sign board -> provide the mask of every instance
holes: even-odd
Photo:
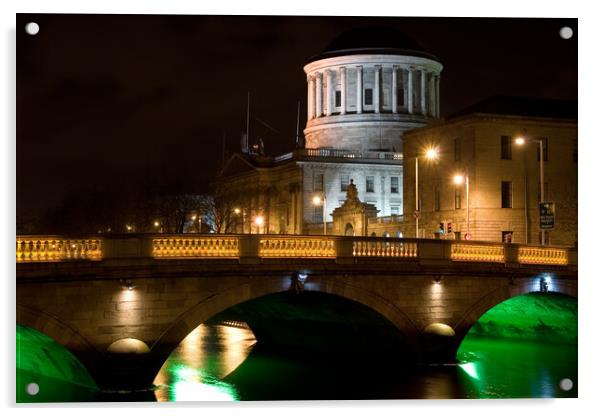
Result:
[[[547,230],[554,229],[555,223],[555,202],[540,202],[539,205],[540,230]]]

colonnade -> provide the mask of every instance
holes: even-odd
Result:
[[[440,75],[436,72],[414,67],[376,65],[371,66],[357,65],[355,66],[343,66],[316,71],[307,76],[308,88],[308,120],[335,114],[342,115],[349,113],[350,107],[355,104],[354,112],[358,114],[367,113],[378,113],[385,112],[414,114],[439,118],[439,95]],[[374,78],[371,84],[371,103],[367,102],[365,95],[370,89],[364,88],[368,83],[367,75],[371,72]],[[383,88],[383,70],[391,71],[391,81],[387,90]],[[349,102],[348,97],[348,87],[354,83],[356,88],[355,103]],[[383,106],[385,93],[390,96],[390,106]],[[398,96],[399,91],[403,91],[403,97]],[[337,93],[341,95],[337,101]],[[356,80],[349,80],[352,76]],[[338,100],[340,105],[336,105]]]

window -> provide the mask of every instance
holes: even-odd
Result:
[[[462,191],[459,189],[455,189],[455,195],[454,199],[455,203],[455,209],[461,209],[461,205]]]
[[[374,192],[374,176],[367,176],[366,179],[366,191],[367,193],[371,193]]]
[[[435,186],[434,189],[434,208],[433,206],[434,211],[440,211],[440,191],[438,186]]]
[[[371,89],[365,89],[364,92],[364,105],[372,105],[373,103],[373,90]]]
[[[537,154],[537,159],[538,163],[540,161],[539,148],[539,140],[541,140],[543,145],[543,150],[544,162],[549,160],[548,159],[548,139],[544,137],[540,138],[536,139],[538,140],[536,148]]]
[[[313,217],[313,222],[316,223],[322,223],[323,221],[323,207],[321,206],[314,206]]]
[[[346,192],[349,185],[349,175],[341,175],[340,180],[340,188],[341,192]]]
[[[324,174],[322,173],[314,173],[313,180],[313,190],[316,191],[323,191],[324,189],[324,185],[323,187],[324,181]]]
[[[512,149],[511,140],[509,136],[501,136],[501,159],[504,160],[512,160]]]
[[[393,205],[390,207],[390,211],[391,215],[399,215],[399,206],[397,205]]]
[[[461,162],[461,140],[460,138],[456,138],[455,140],[454,138],[454,161],[457,162]]]
[[[404,88],[398,88],[397,91],[397,96],[398,106],[405,106]]]
[[[501,186],[501,207],[504,208],[512,208],[512,182],[508,181],[502,181]]]
[[[341,91],[339,90],[338,89],[335,93],[335,107],[340,107],[341,105]]]
[[[391,177],[391,193],[395,193],[395,194],[399,193],[399,177]]]

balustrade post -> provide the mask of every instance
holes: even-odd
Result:
[[[351,263],[354,261],[353,256],[354,243],[354,239],[349,237],[344,238],[337,238],[335,241],[335,245],[336,263]]]
[[[418,251],[417,256],[421,265],[432,265],[451,264],[451,241],[441,240],[420,239],[417,241]]]
[[[239,248],[240,252],[239,263],[242,264],[257,264],[261,263],[260,252],[260,243],[261,235],[245,235],[239,237]]]
[[[504,249],[505,267],[520,267],[519,258],[519,246],[516,244],[512,244],[508,243],[504,245]]]
[[[133,236],[131,237],[104,237],[102,240],[102,259],[133,258],[153,258],[153,236]]]

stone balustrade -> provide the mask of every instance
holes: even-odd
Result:
[[[179,258],[183,257],[196,258],[218,258],[229,257],[236,258],[240,255],[238,238],[232,237],[216,236],[218,237],[204,238],[184,236],[180,237],[153,238],[152,253],[154,258]]]
[[[504,244],[494,244],[496,245],[489,244],[467,243],[462,244],[452,243],[451,252],[451,261],[465,261],[488,262],[501,263],[505,262]]]
[[[399,258],[408,257],[417,257],[418,253],[417,241],[404,241],[400,239],[378,238],[366,238],[364,239],[354,239],[353,244],[353,257],[395,257]]]
[[[566,265],[569,263],[568,252],[564,249],[544,247],[519,247],[518,260],[520,263],[527,264],[542,264],[546,265],[550,264],[557,265]]]
[[[68,238],[48,236],[17,236],[16,241],[16,262],[49,262],[75,260],[102,260],[101,240],[97,238]]]
[[[335,244],[334,239],[319,237],[286,236],[284,237],[273,236],[266,238],[260,238],[259,257],[283,257],[296,258],[319,257],[332,258],[336,257]]]
[[[443,262],[472,262],[564,266],[577,266],[577,248],[548,247],[482,242],[472,242],[425,239],[410,239],[365,237],[278,235],[221,235],[116,234],[111,235],[80,237],[41,236],[16,236],[16,263],[103,260],[123,258],[147,258],[160,260],[181,259],[236,259],[255,262],[271,258],[310,258],[321,259],[368,258],[385,258]]]

